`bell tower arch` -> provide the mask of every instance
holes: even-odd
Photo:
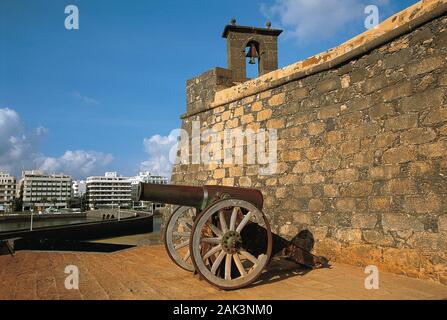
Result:
[[[232,19],[231,24],[225,27],[222,37],[227,39],[227,55],[228,69],[232,71],[233,81],[238,82],[243,82],[247,80],[247,74],[246,70],[247,64],[258,64],[258,72],[260,76],[278,68],[278,47],[277,40],[282,31],[278,29],[271,29],[271,25],[269,21],[266,28],[261,28],[236,25],[236,20]]]

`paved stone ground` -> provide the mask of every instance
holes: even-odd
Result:
[[[332,269],[324,269],[307,272],[296,269],[295,265],[282,261],[274,261],[263,275],[260,281],[248,288],[230,292],[220,291],[177,267],[167,257],[162,245],[134,248],[110,254],[96,253],[74,253],[21,251],[14,256],[0,256],[0,299],[447,299],[447,286],[385,273],[380,273],[380,290],[365,290],[363,284],[365,276],[361,268],[340,264],[334,264]],[[80,291],[70,291],[65,289],[64,283],[66,275],[64,271],[66,265],[77,265],[80,271]]]

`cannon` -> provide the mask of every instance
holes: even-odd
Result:
[[[311,268],[328,267],[328,262],[325,258],[316,256],[310,253],[298,239],[294,241],[288,241],[272,233],[268,219],[262,211],[263,205],[263,195],[258,189],[209,185],[201,186],[192,186],[140,183],[137,200],[154,202],[167,204],[176,206],[174,210],[166,224],[164,231],[164,244],[169,256],[175,264],[188,271],[198,273],[200,277],[214,286],[224,290],[233,290],[247,286],[257,280],[269,262],[272,256],[277,255],[285,256],[299,264]]]

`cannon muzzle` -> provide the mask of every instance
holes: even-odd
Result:
[[[261,192],[256,189],[234,187],[207,185],[201,187],[195,186],[174,185],[162,184],[140,183],[137,201],[148,201],[167,204],[193,207],[199,210],[203,210],[211,203],[216,200],[226,198],[231,198],[248,201],[262,211],[263,197]]]

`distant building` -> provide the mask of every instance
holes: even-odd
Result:
[[[167,184],[169,180],[168,179],[167,177],[156,175],[152,175],[150,172],[147,171],[143,172],[139,172],[138,176],[132,177],[130,178],[132,187],[132,197],[135,206],[147,207],[150,204],[147,202],[140,202],[136,201],[136,200],[138,196],[138,187],[139,183],[144,183],[163,184]]]
[[[50,208],[60,209],[61,208],[67,208],[70,199],[72,195],[72,179],[70,176],[62,174],[46,174],[38,170],[31,171],[23,171],[19,186],[19,193],[22,200],[22,210],[28,210],[35,208],[40,211]]]
[[[80,180],[78,181],[73,181],[72,184],[72,191],[73,197],[77,197],[75,198],[82,197],[86,192],[86,181],[84,180]]]
[[[8,174],[9,173],[0,172],[0,212],[9,212],[13,210],[13,206],[15,197],[16,183],[16,178]]]
[[[131,206],[132,201],[131,196],[131,180],[127,177],[118,176],[116,172],[108,172],[103,176],[96,176],[88,177],[86,181],[86,194],[88,203],[90,208],[110,207],[127,206],[127,207]]]

